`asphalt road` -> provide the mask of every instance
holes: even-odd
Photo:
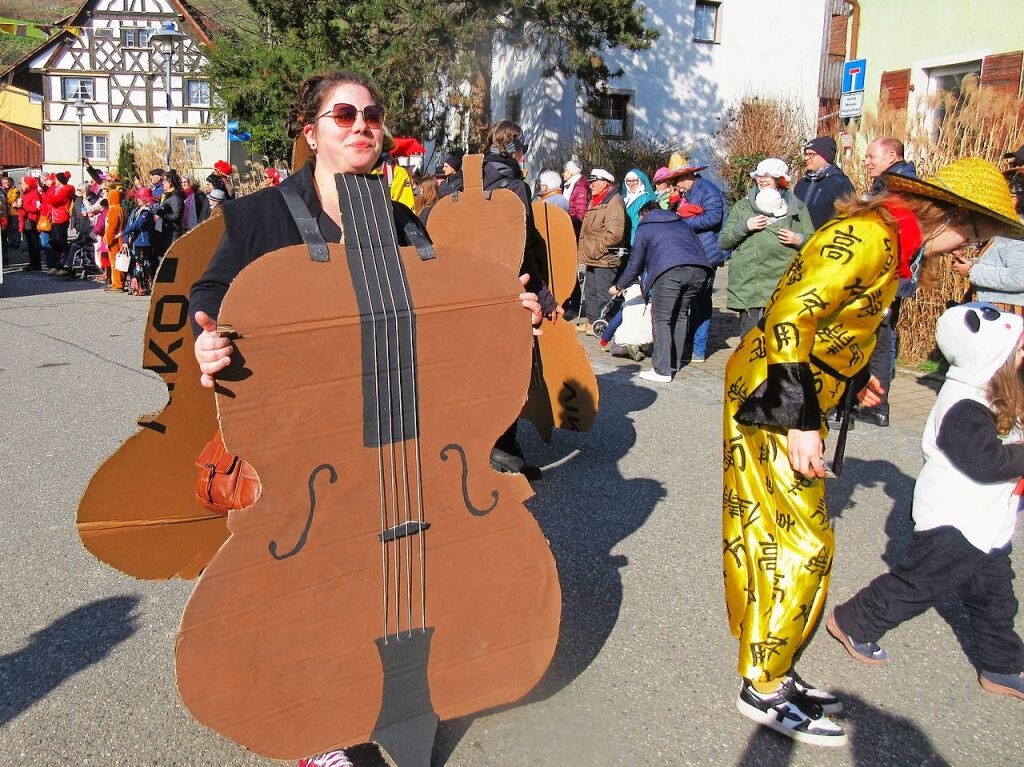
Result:
[[[565,598],[560,643],[549,673],[528,699],[499,713],[442,724],[433,762],[458,767],[501,765],[1020,765],[1024,702],[984,693],[964,650],[970,647],[963,607],[953,600],[890,633],[884,643],[893,661],[882,669],[859,666],[821,629],[800,659],[800,674],[843,695],[851,744],[843,750],[803,746],[756,727],[736,712],[735,643],[726,628],[721,579],[720,493],[721,381],[699,370],[662,387],[637,381],[635,364],[614,365],[596,354],[603,408],[596,428],[585,434],[558,433],[551,445],[543,445],[529,427],[523,430],[530,459],[549,467],[529,505],[553,545]],[[247,753],[192,720],[178,699],[172,674],[175,633],[192,583],[135,581],[95,560],[80,544],[74,526],[76,505],[93,471],[133,432],[138,415],[160,410],[167,396],[159,379],[140,370],[142,333],[148,302],[46,277],[8,272],[0,289],[0,496],[2,612],[0,619],[0,765],[40,764],[181,766],[282,764]],[[885,568],[907,542],[912,485],[920,466],[919,433],[863,427],[851,433],[845,475],[828,486],[838,539],[830,602],[845,599]],[[126,475],[123,490],[145,504],[146,488]],[[1018,571],[1024,570],[1024,555],[1013,555]]]

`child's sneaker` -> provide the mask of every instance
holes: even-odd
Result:
[[[299,762],[298,767],[353,767],[352,763],[348,758],[344,750],[336,750],[315,757],[311,757],[304,759]]]
[[[848,740],[843,728],[827,717],[821,707],[795,691],[792,680],[785,680],[775,693],[759,694],[748,681],[744,678],[736,705],[738,710],[750,719],[797,741],[820,746],[837,747],[846,745]]]
[[[794,690],[820,707],[825,714],[833,714],[842,712],[843,705],[840,699],[827,691],[817,688],[803,680],[793,668],[785,679],[792,680]]]
[[[844,632],[837,624],[834,610],[831,610],[826,623],[826,628],[831,635],[842,643],[852,657],[862,663],[876,666],[883,665],[887,660],[887,653],[876,642],[858,642]]]
[[[984,690],[994,693],[1024,699],[1024,670],[1017,674],[1003,674],[981,670],[979,677],[980,683]]]

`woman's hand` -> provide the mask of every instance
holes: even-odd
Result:
[[[952,269],[959,275],[964,278],[969,278],[969,274],[974,264],[971,259],[957,256],[952,263]]]
[[[803,241],[803,236],[796,232],[787,228],[783,228],[778,231],[778,240],[783,244],[792,247],[799,247]]]
[[[856,395],[859,403],[862,408],[872,408],[882,403],[882,397],[885,393],[885,389],[881,385],[876,376],[871,375],[868,382]]]
[[[748,231],[754,232],[762,230],[767,227],[769,220],[767,216],[763,215],[757,215],[747,219],[745,224]]]
[[[824,478],[825,470],[823,461],[824,445],[817,431],[803,431],[791,428],[788,433],[788,455],[791,466],[794,472],[809,479],[816,478]]]
[[[232,347],[229,339],[218,334],[216,321],[203,312],[199,310],[194,317],[196,322],[204,330],[197,338],[194,345],[194,352],[201,371],[201,384],[207,388],[214,388],[216,374],[229,366]]]
[[[538,336],[544,334],[540,327],[544,318],[537,294],[529,292],[521,292],[518,297],[522,304],[523,308],[531,313],[531,320],[533,327],[533,335]],[[530,278],[528,274],[520,275],[520,281],[525,288]],[[197,312],[197,321],[199,316]]]

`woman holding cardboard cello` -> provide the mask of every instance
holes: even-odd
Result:
[[[529,376],[530,334],[506,348],[489,349],[487,311],[504,327],[529,327],[483,279],[504,285],[498,258],[467,265],[443,255],[468,233],[438,234],[436,259],[412,212],[387,200],[368,175],[381,154],[385,116],[372,83],[349,73],[327,73],[303,81],[291,117],[314,156],[308,164],[280,185],[224,205],[225,232],[208,270],[192,289],[190,308],[203,384],[216,389],[226,446],[254,464],[263,490],[258,504],[228,517],[232,534],[203,574],[184,616],[177,651],[179,690],[195,718],[255,751],[284,759],[327,750],[305,765],[345,765],[341,747],[374,739],[402,765],[428,764],[436,721],[511,701],[528,690],[547,666],[557,633],[560,598],[547,544],[521,502],[529,492],[522,479],[508,475],[480,476],[474,468],[521,406],[516,382]],[[519,202],[497,195],[485,202],[513,225]],[[536,327],[542,316],[534,291],[517,296]],[[457,382],[446,368],[453,348],[465,354]],[[502,377],[503,356],[525,361],[524,370]],[[499,380],[476,386],[493,367]],[[506,263],[519,264],[522,241]],[[526,623],[547,620],[524,634]],[[472,194],[457,202],[469,210]]]

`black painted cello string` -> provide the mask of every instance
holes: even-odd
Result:
[[[389,635],[388,626],[388,556],[387,545],[384,539],[388,526],[385,490],[384,450],[381,426],[381,404],[377,363],[378,355],[376,326],[377,320],[371,303],[370,308],[370,318],[372,325],[372,336],[374,364],[373,377],[377,416],[377,449],[381,528],[382,597],[383,635],[385,643]],[[370,296],[369,280],[365,263],[360,256],[359,260],[366,296]],[[358,248],[358,241],[352,245]]]
[[[396,441],[401,447],[401,468],[403,483],[403,521],[407,530],[411,520],[409,501],[410,495],[406,444],[401,330],[399,325],[400,311],[395,295],[391,269],[388,265],[387,256],[392,250],[399,260],[396,267],[401,277],[401,263],[393,228],[389,230],[389,242],[386,246],[377,213],[371,210],[369,216],[366,209],[367,201],[372,202],[369,180],[365,177],[357,177],[357,182],[365,186],[365,194],[360,197],[363,208],[367,242],[373,241],[377,244],[384,273],[394,321],[397,360],[398,416],[400,439]],[[405,555],[407,630],[411,634],[413,622],[412,593],[412,552],[410,536],[405,535]],[[406,304],[402,309],[411,320],[411,305],[406,292]],[[381,303],[387,309],[387,303],[381,286]],[[371,219],[374,225],[375,235],[369,231]],[[385,323],[390,327],[389,317],[385,313]],[[392,415],[391,422],[394,430],[394,419]],[[410,368],[414,376],[416,368]],[[394,434],[391,442],[395,443]]]
[[[412,405],[414,424],[413,443],[416,460],[416,477],[414,483],[416,489],[419,531],[421,614],[421,627],[425,629],[425,593],[424,589],[425,567],[422,523],[423,513],[418,408],[418,386],[415,329],[412,303],[407,283],[402,274],[402,262],[394,228],[382,231],[378,217],[373,217],[377,241],[383,254],[385,250],[384,235],[389,235],[389,247],[396,254],[396,278],[400,284],[404,301],[402,309],[408,322],[409,340],[412,359],[410,369],[411,373]],[[406,448],[407,436],[405,430],[406,419],[403,380],[401,330],[399,323],[401,315],[395,293],[390,270],[386,269],[388,290],[395,316],[395,331],[398,339],[399,371],[398,379],[400,423],[403,464],[404,509],[405,523],[408,528],[412,521],[410,502],[409,472]],[[412,547],[411,536],[405,535],[408,630],[411,634],[413,623],[412,601],[413,591]],[[369,190],[368,182],[364,176],[363,180]]]
[[[377,252],[372,247],[369,225],[369,217],[372,213],[372,206],[368,209],[366,197],[370,194],[367,179],[352,175],[352,186],[358,194],[361,211],[361,221],[353,220],[354,227],[362,227],[362,231],[357,231],[360,259],[362,263],[366,255],[363,243],[371,245],[369,255],[374,274],[374,281],[380,300],[380,307],[384,331],[385,369],[387,373],[388,429],[391,506],[393,516],[389,515],[388,524],[397,528],[400,524],[400,514],[398,500],[398,484],[394,420],[394,395],[391,378],[391,343],[390,330],[382,282],[381,268],[384,272],[384,279],[388,279],[386,263],[379,263]],[[399,632],[401,620],[401,545],[394,545],[395,634]],[[355,205],[350,192],[349,198],[355,212]],[[360,184],[360,179],[365,186],[365,196]],[[368,298],[373,302],[368,289]],[[373,327],[376,333],[376,321]]]

